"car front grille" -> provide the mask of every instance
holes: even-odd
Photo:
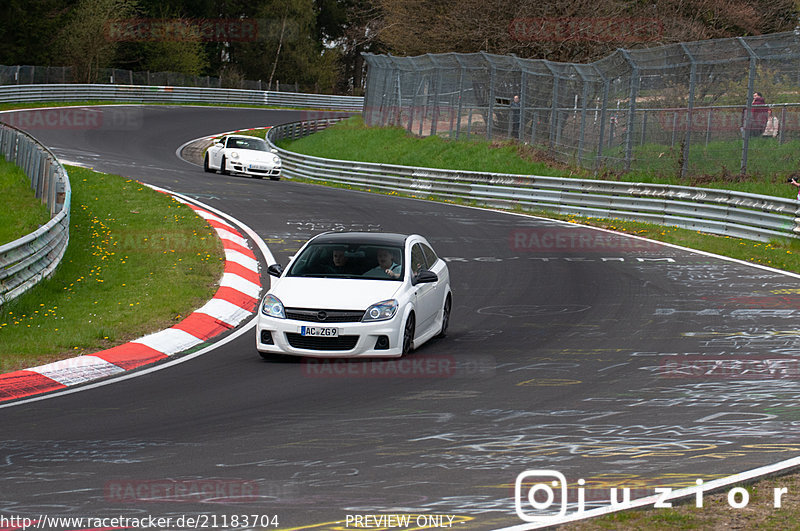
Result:
[[[364,316],[364,311],[332,310],[304,309],[298,308],[285,308],[286,318],[296,320],[308,322],[331,323],[360,322]]]
[[[322,351],[344,351],[353,349],[357,344],[359,335],[350,335],[335,337],[323,337],[303,336],[297,333],[286,333],[286,337],[289,344],[294,348]]]

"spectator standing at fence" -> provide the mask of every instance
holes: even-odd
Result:
[[[518,138],[519,134],[520,118],[520,112],[521,108],[519,95],[514,95],[512,100],[510,104],[510,118],[512,126],[512,138]]]
[[[773,111],[770,107],[767,112],[767,117],[766,124],[764,129],[763,136],[768,137],[777,137],[779,130],[779,122],[778,118],[774,115]]]
[[[754,92],[751,107],[749,125],[746,119],[744,125],[747,129],[746,133],[750,136],[761,136],[763,133],[766,126],[768,110],[766,106],[765,100],[759,92]]]
[[[789,180],[790,183],[798,188],[797,198],[799,202],[800,200],[800,182],[799,182],[793,177],[792,176]]]

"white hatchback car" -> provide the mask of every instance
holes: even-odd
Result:
[[[452,306],[452,296],[447,265],[435,252],[423,236],[382,233],[323,233],[308,241],[292,259],[285,270],[276,264],[269,267],[268,272],[278,278],[260,303],[256,335],[256,345],[263,358],[275,353],[314,357],[400,357],[432,338],[446,335]]]
[[[222,138],[208,149],[205,154],[203,167],[206,172],[219,172],[226,175],[232,172],[261,177],[268,177],[273,180],[279,180],[282,166],[281,158],[275,152],[271,151],[267,143],[261,138],[243,135],[229,135]]]

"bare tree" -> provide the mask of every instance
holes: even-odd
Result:
[[[631,2],[623,0],[564,0],[556,2],[525,0],[514,2],[494,0],[443,0],[435,2],[420,0],[381,0],[384,18],[380,37],[393,54],[414,55],[429,53],[485,51],[498,54],[515,54],[524,58],[543,58],[556,61],[587,62],[602,58],[620,47],[631,48],[724,37],[761,34],[795,29],[798,10],[793,0],[668,0],[656,2]]]

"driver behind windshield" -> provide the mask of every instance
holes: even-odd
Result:
[[[400,277],[402,269],[401,265],[394,262],[391,250],[384,248],[379,248],[376,256],[378,265],[372,269],[366,272],[364,276],[375,278],[387,278],[396,279]]]

